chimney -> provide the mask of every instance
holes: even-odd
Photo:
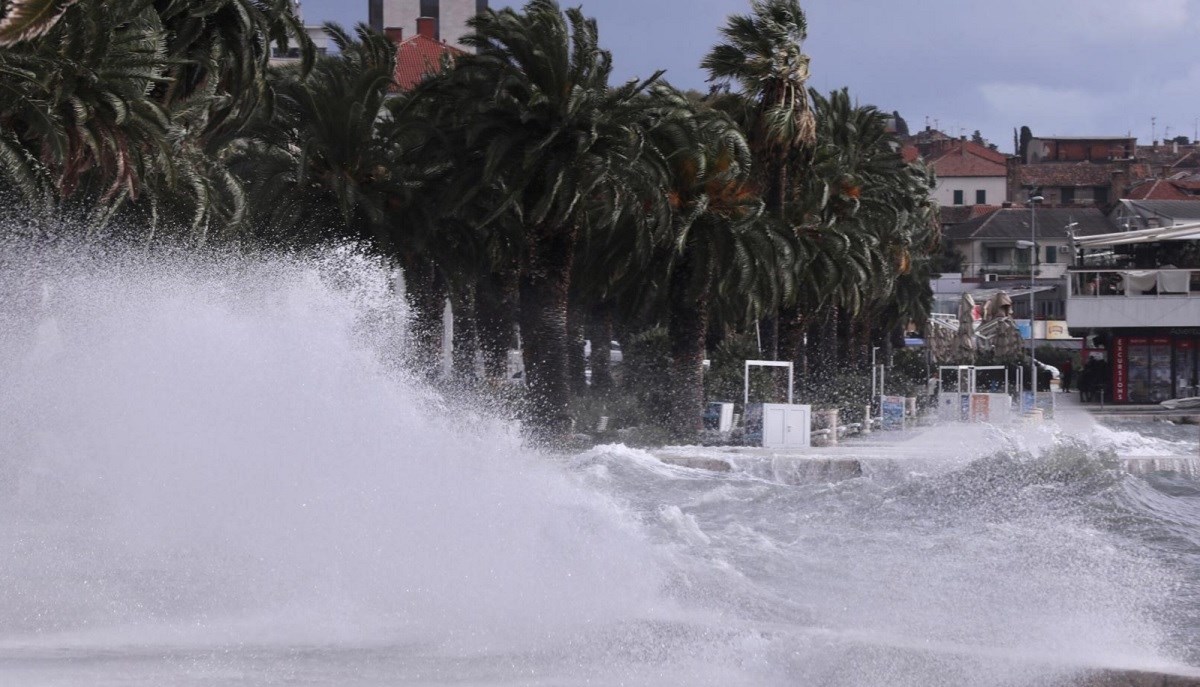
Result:
[[[1128,163],[1119,166],[1111,172],[1111,186],[1112,192],[1110,198],[1110,202],[1115,202],[1127,196],[1129,191],[1130,179],[1130,167]]]
[[[1006,160],[1006,186],[1007,200],[1011,201],[1017,197],[1021,189],[1021,176],[1022,162],[1020,158],[1016,157],[1011,157]]]
[[[438,40],[438,20],[434,17],[421,17],[417,19],[417,34],[433,40]]]
[[[388,27],[384,29],[385,36],[391,41],[396,44],[402,43],[403,37],[403,27]]]

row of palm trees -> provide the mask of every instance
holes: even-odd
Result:
[[[7,0],[0,4],[0,87],[12,96],[0,100],[0,193],[37,205],[39,217],[74,216],[95,241],[114,234],[154,247],[165,241],[279,247],[353,238],[392,258],[402,268],[412,319],[411,365],[434,370],[440,347],[442,305],[450,299],[454,320],[454,379],[466,387],[502,381],[518,335],[526,372],[525,411],[537,439],[558,442],[570,430],[572,397],[611,388],[604,344],[614,335],[663,325],[669,334],[671,402],[666,421],[680,438],[698,430],[704,399],[703,361],[714,342],[732,333],[759,330],[768,356],[797,360],[804,378],[815,385],[817,371],[859,362],[870,345],[929,313],[929,259],[937,241],[928,173],[903,161],[885,115],[839,91],[823,96],[807,89],[806,20],[797,0],[753,0],[748,14],[731,17],[704,63],[715,85],[709,95],[678,91],[659,74],[615,86],[595,21],[552,0],[531,0],[522,9],[487,10],[472,21],[471,52],[405,94],[392,92],[395,46],[362,26],[353,35],[329,26],[339,52],[315,58],[288,0],[133,0]],[[268,70],[270,43],[299,43],[301,64]],[[583,338],[593,340],[592,385],[583,383]]]

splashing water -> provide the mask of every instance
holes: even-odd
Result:
[[[510,423],[448,404],[403,372],[403,309],[389,270],[349,249],[305,257],[81,256],[64,250],[38,256],[8,246],[0,287],[0,680],[12,684],[584,684],[1050,684],[1096,666],[1161,669],[1198,661],[1200,484],[1180,475],[1125,475],[1102,448],[1136,445],[1145,453],[1183,451],[1169,440],[1094,428],[1083,438],[1009,436],[1010,450],[976,459],[896,462],[844,481],[792,483],[748,459],[722,474],[665,465],[645,452],[602,446],[568,460],[524,451]]]

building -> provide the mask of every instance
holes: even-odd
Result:
[[[1127,200],[1179,200],[1200,199],[1192,195],[1184,186],[1171,179],[1153,178],[1134,183],[1127,194]]]
[[[1033,137],[1026,141],[1016,157],[1009,160],[1007,173],[1007,196],[1009,201],[1020,201],[1032,195],[1042,195],[1047,206],[1088,206],[1105,207],[1119,198],[1126,197],[1131,180],[1150,177],[1149,169],[1134,160],[1137,152],[1136,137]]]
[[[393,41],[397,43],[393,89],[399,91],[409,91],[427,77],[440,71],[458,56],[465,54],[462,50],[436,39],[434,18],[424,17],[417,20],[417,33],[404,40],[397,34],[392,36]]]
[[[305,25],[304,30],[313,44],[316,55],[324,55],[330,52],[333,47],[332,37],[328,33],[323,26],[313,26]],[[289,45],[283,48],[273,43],[269,46],[271,51],[270,64],[280,66],[290,63],[298,63],[301,56],[299,46]],[[303,23],[303,16],[301,4],[296,0],[292,0],[292,11],[299,20]]]
[[[375,30],[389,33],[395,40],[418,35],[418,20],[424,18],[433,19],[433,40],[443,42],[460,50],[469,50],[461,41],[470,31],[467,21],[488,8],[488,0],[368,0],[368,23]]]
[[[1109,234],[1080,238],[1075,242],[1075,260],[1067,279],[1067,321],[1071,335],[1083,337],[1107,360],[1103,382],[1107,400],[1116,403],[1157,403],[1168,399],[1200,396],[1200,358],[1200,222],[1188,222],[1179,215],[1178,206],[1195,201],[1162,201],[1151,207],[1137,201],[1122,200],[1120,206],[1129,225]],[[1160,226],[1143,228],[1141,223]]]
[[[1029,207],[1017,206],[1000,208],[946,228],[943,239],[965,256],[963,277],[984,282],[1003,281],[1009,278],[1029,279],[1031,250],[1017,244],[1034,240],[1031,228],[1031,211]],[[1036,277],[1045,279],[1060,280],[1065,274],[1070,263],[1070,233],[1079,236],[1110,233],[1116,228],[1101,211],[1095,208],[1049,208],[1039,206],[1033,211],[1036,215]]]
[[[1110,214],[1110,219],[1116,230],[1137,230],[1184,226],[1200,223],[1200,203],[1189,197],[1181,199],[1158,200],[1154,199],[1123,199],[1115,206]]]
[[[932,196],[943,207],[974,205],[997,205],[1005,200],[1007,192],[1007,156],[995,150],[968,140],[964,137],[958,140],[930,146],[930,154],[925,155],[925,165],[935,172],[937,182]]]
[[[321,56],[333,51],[333,40],[323,26],[305,26],[304,29],[314,46],[316,55]],[[280,66],[292,63],[298,63],[301,57],[299,47],[289,44],[285,49],[281,49],[276,45],[272,44],[271,49],[272,51],[270,61],[272,65]]]

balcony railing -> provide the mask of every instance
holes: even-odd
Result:
[[[1069,274],[1069,297],[1076,298],[1088,297],[1165,298],[1176,298],[1182,296],[1200,296],[1200,270],[1176,269],[1136,269],[1080,270],[1074,269]]]
[[[1075,329],[1193,327],[1200,323],[1200,269],[1123,269],[1089,270],[1075,268],[1067,276],[1069,291],[1066,314],[1069,327]]]

